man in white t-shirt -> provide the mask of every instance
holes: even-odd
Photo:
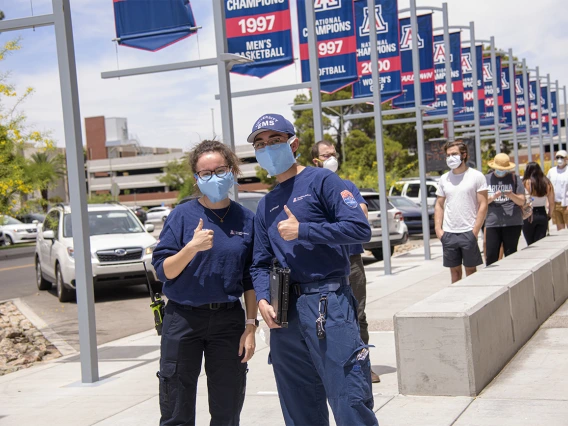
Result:
[[[554,189],[555,205],[550,207],[553,220],[556,225],[558,230],[564,229],[568,223],[568,199],[567,195],[568,187],[568,171],[566,159],[568,155],[565,150],[561,150],[556,153],[556,162],[557,166],[550,169],[546,177],[551,181]]]
[[[462,263],[468,276],[476,272],[476,267],[483,263],[478,244],[478,234],[481,229],[485,219],[488,207],[488,189],[485,176],[480,172],[467,166],[468,154],[467,145],[461,141],[447,142],[444,147],[447,165],[451,170],[440,178],[435,209],[435,224],[436,234],[442,243],[443,249],[443,265],[450,268],[452,284],[462,279]]]

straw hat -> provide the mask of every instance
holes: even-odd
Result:
[[[492,169],[497,170],[505,170],[507,171],[515,169],[515,163],[511,162],[509,156],[504,153],[500,153],[495,156],[494,160],[488,162],[488,166]]]

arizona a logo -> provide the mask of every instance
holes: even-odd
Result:
[[[516,78],[515,81],[515,86],[516,94],[519,95],[523,95],[524,93],[523,87],[521,85],[521,80],[520,78]]]
[[[505,72],[502,72],[501,75],[501,84],[503,89],[510,89],[510,87],[509,83],[506,79],[506,75]]]
[[[536,98],[536,97],[533,91],[532,85],[529,85],[529,96],[530,100],[535,100]]]
[[[341,8],[341,0],[314,0],[314,8],[315,12],[325,11],[335,9]]]
[[[401,43],[400,50],[403,51],[412,50],[412,32],[411,25],[406,25],[401,27]],[[418,33],[418,46],[421,50],[424,46],[424,42]]]
[[[462,72],[464,74],[468,74],[473,72],[473,65],[471,56],[471,52],[467,52],[462,54],[462,62],[461,60]]]
[[[434,45],[434,63],[437,64],[445,63],[445,46],[443,41],[439,41],[441,42],[435,42]],[[450,54],[450,62],[454,61],[453,60],[453,56],[454,55]]]
[[[376,28],[377,34],[388,33],[388,24],[384,20],[382,14],[382,5],[375,5],[375,16]],[[363,10],[364,17],[363,24],[359,27],[360,36],[370,35],[370,23],[368,7],[365,7]]]
[[[489,63],[484,63],[483,66],[483,81],[486,82],[492,81],[493,77],[493,74],[491,68],[491,64]]]

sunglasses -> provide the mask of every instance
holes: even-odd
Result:
[[[557,160],[566,158],[562,156],[556,156],[556,158]]]

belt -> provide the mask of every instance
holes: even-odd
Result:
[[[177,307],[187,310],[209,310],[230,309],[235,306],[236,302],[217,303],[213,303],[195,306],[179,304],[170,300],[169,303],[173,303]]]
[[[332,278],[306,283],[296,283],[291,286],[293,290],[296,295],[306,294],[310,294],[326,292],[332,292],[337,291],[340,287],[349,285],[348,277],[339,277],[337,278]]]

